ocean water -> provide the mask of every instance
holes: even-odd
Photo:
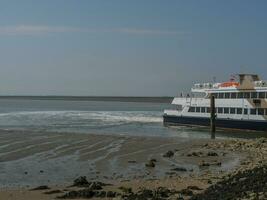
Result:
[[[9,130],[25,130],[36,131],[59,132],[66,132],[90,134],[100,134],[146,136],[179,137],[190,138],[209,138],[210,134],[207,129],[202,130],[194,128],[184,127],[180,127],[172,128],[163,126],[163,110],[171,108],[170,103],[132,102],[106,101],[106,99],[95,101],[85,101],[53,100],[42,100],[20,99],[12,98],[14,99],[0,99],[0,129]],[[219,137],[248,137],[248,135],[232,133],[226,132],[220,132],[216,135]],[[255,135],[249,135],[249,137],[253,137]]]

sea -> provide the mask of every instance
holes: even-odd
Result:
[[[63,97],[59,98],[51,97],[49,98],[15,97],[0,98],[0,129],[5,130],[13,130],[55,132],[93,134],[123,135],[130,136],[148,136],[171,137],[196,138],[210,138],[210,133],[208,129],[187,127],[182,126],[178,127],[165,127],[163,124],[163,110],[173,108],[171,104],[171,98],[130,98],[132,97],[122,98],[118,97],[114,98],[105,97],[93,98],[85,98],[79,97],[75,98]],[[224,131],[218,131],[216,136],[220,138],[237,137],[247,138],[265,136],[265,133],[255,133]]]

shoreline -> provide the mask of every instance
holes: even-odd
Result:
[[[97,195],[109,192],[116,193],[116,198],[123,199],[132,195],[143,194],[143,189],[154,191],[163,190],[172,199],[177,199],[180,195],[184,199],[206,199],[199,194],[208,195],[209,188],[215,186],[219,182],[246,170],[252,170],[267,163],[267,139],[218,139],[214,140],[206,139],[193,139],[181,141],[181,138],[156,137],[96,135],[35,132],[22,132],[14,131],[10,132],[1,130],[0,134],[1,140],[0,145],[1,183],[0,196],[7,200],[30,199],[28,200],[39,199],[48,200],[60,196],[72,194],[77,196],[72,199],[79,199],[85,191],[89,192],[88,185],[81,187],[69,187],[76,178],[85,176],[90,184],[99,182],[113,185],[103,186],[101,190],[92,190],[89,194],[94,194],[90,199],[101,199]],[[3,185],[3,180],[13,182],[20,180],[26,182],[10,187]],[[51,189],[32,190],[31,189],[39,186],[46,186]],[[24,164],[30,162],[27,168]],[[132,193],[127,194],[127,188]],[[9,141],[14,141],[10,145]]]

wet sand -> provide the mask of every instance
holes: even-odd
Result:
[[[7,131],[1,130],[0,135],[0,186],[1,184],[0,196],[4,199],[53,199],[57,196],[61,195],[67,192],[66,190],[78,190],[78,188],[69,188],[75,178],[82,176],[86,176],[88,181],[99,181],[113,185],[105,187],[103,189],[120,192],[118,188],[122,186],[137,191],[141,188],[145,188],[154,189],[162,187],[178,191],[185,189],[189,186],[198,186],[201,190],[194,191],[194,193],[199,193],[218,181],[228,174],[246,168],[253,166],[266,156],[250,150],[250,148],[246,148],[241,144],[239,149],[238,142],[243,141],[247,144],[250,140],[218,140],[212,141],[207,139],[189,140],[176,137],[134,137],[120,136],[65,133],[57,133],[13,131]],[[41,185],[48,185],[51,189],[46,191],[58,189],[63,192],[60,194],[44,194],[43,190],[32,191],[28,190]],[[150,166],[152,162],[155,166]],[[173,153],[166,154],[168,151]]]

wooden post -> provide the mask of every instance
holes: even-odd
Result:
[[[211,135],[211,139],[215,139],[216,126],[215,123],[216,114],[215,107],[215,99],[214,95],[211,95],[210,100],[210,123]]]

